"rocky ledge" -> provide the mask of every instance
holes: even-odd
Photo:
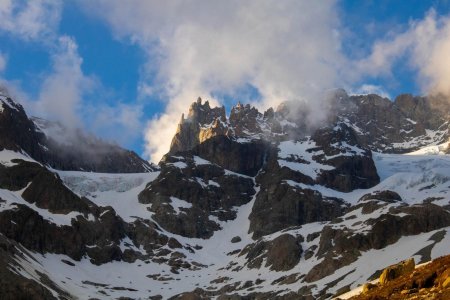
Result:
[[[381,276],[379,284],[366,284],[361,294],[350,298],[353,300],[364,300],[403,299],[430,299],[441,300],[450,299],[450,255],[438,258],[424,265],[417,267],[415,270],[412,264],[412,268],[401,267],[409,264],[407,262],[400,265],[391,266],[385,269],[385,271],[394,270],[402,271],[396,278],[386,281],[381,282]]]

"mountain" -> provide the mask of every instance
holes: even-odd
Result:
[[[53,122],[39,118],[29,118],[21,105],[13,100],[3,91],[0,95],[0,148],[18,152],[23,151],[35,160],[55,169],[66,170],[75,170],[111,173],[124,172],[129,173],[144,172],[154,170],[156,166],[151,166],[148,162],[140,158],[136,153],[124,149],[116,145],[108,143],[91,135],[85,133],[78,129],[70,129],[57,122]]]
[[[20,111],[23,118],[15,117],[1,123],[0,139],[3,150],[0,154],[0,298],[61,299],[326,299],[345,292],[378,276],[385,266],[413,256],[418,264],[448,253],[450,241],[450,157],[448,153],[450,105],[443,96],[417,97],[402,95],[391,101],[376,95],[349,96],[344,90],[333,90],[323,104],[321,119],[311,119],[311,109],[303,104],[288,102],[262,112],[251,106],[238,103],[227,117],[225,107],[213,107],[199,98],[181,118],[169,151],[156,168],[132,159],[111,165],[100,164],[87,172],[87,153],[97,146],[97,138],[85,139],[82,146],[71,154],[71,165],[54,154],[50,139],[59,136],[60,125],[37,119],[31,119],[7,97],[2,98],[2,113]],[[105,146],[106,157],[116,148]],[[146,167],[131,173],[137,165]],[[58,144],[72,141],[59,138]]]

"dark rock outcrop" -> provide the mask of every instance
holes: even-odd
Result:
[[[21,204],[16,204],[10,209],[0,211],[0,233],[11,239],[20,243],[27,248],[42,253],[52,253],[65,254],[76,260],[80,259],[87,254],[95,264],[101,264],[116,260],[132,260],[140,256],[131,250],[126,253],[120,249],[121,240],[127,236],[138,245],[142,245],[149,253],[168,244],[176,248],[177,242],[159,234],[154,223],[138,220],[130,224],[125,223],[116,213],[112,207],[99,207],[87,199],[76,195],[65,186],[57,174],[51,172],[39,164],[20,160],[16,160],[15,165],[8,167],[1,165],[0,182],[0,188],[16,191],[24,189],[21,196],[26,201],[41,209],[48,210],[49,214],[56,214],[69,219],[69,213],[74,214],[69,224],[61,226],[50,221],[28,206]]]
[[[315,151],[323,151],[323,154],[315,156],[315,159],[319,162],[324,164],[333,166],[333,170],[323,170],[316,181],[317,183],[340,191],[347,192],[360,188],[369,188],[379,183],[380,180],[373,160],[371,151],[361,144],[358,137],[353,129],[344,123],[339,123],[338,125],[317,130],[310,138],[315,141],[319,148]]]
[[[274,183],[267,187],[263,186],[261,190],[258,194],[249,218],[250,220],[250,232],[253,232],[253,238],[257,238],[292,226],[296,226],[312,222],[323,221],[330,220],[343,214],[345,210],[345,204],[339,199],[323,197],[319,192],[308,189],[295,188],[286,183]]]
[[[270,145],[269,143],[262,140],[256,140],[249,143],[242,143],[223,135],[220,135],[209,139],[200,144],[193,149],[192,153],[212,162],[224,168],[234,172],[250,176],[255,176],[262,167],[265,162]]]
[[[0,232],[7,237],[20,243],[27,248],[42,253],[49,253],[65,254],[75,260],[79,260],[86,254],[90,255],[92,263],[99,264],[121,259],[121,252],[119,247],[120,239],[124,237],[123,225],[116,216],[109,220],[107,218],[93,222],[88,221],[82,217],[78,217],[72,221],[72,226],[59,226],[46,220],[35,211],[26,206],[18,204],[16,210],[8,210],[0,212]]]
[[[444,95],[438,95],[425,97],[415,96],[408,94],[399,95],[394,101],[373,94],[349,96],[345,93],[339,93],[332,101],[334,114],[333,118],[341,120],[358,129],[358,136],[364,145],[377,152],[400,153],[410,152],[434,142],[439,144],[449,139],[450,103]],[[435,132],[435,134],[427,135],[427,130]]]
[[[401,202],[402,200],[401,196],[397,193],[393,191],[388,190],[384,190],[382,191],[378,191],[364,195],[358,200],[358,203],[373,200],[377,200],[389,203]]]
[[[255,193],[253,180],[249,177],[226,173],[224,169],[215,164],[206,161],[196,162],[201,158],[186,152],[181,160],[178,156],[166,156],[165,162],[161,164],[161,172],[158,177],[145,188],[139,195],[139,202],[152,205],[150,209],[154,214],[154,218],[165,230],[188,237],[207,238],[211,236],[215,230],[220,229],[219,225],[209,217],[214,215],[219,221],[231,220],[235,218],[235,212],[234,207],[248,203]]]
[[[10,97],[3,95],[0,90],[2,109],[0,113],[0,150],[6,149],[14,151],[23,151],[37,161],[56,169],[67,170],[78,170],[117,173],[128,173],[147,172],[156,168],[131,151],[126,150],[116,145],[108,143],[90,135],[84,133],[80,130],[70,130],[60,124],[37,118],[30,119],[21,105],[13,101]],[[45,131],[50,127],[57,128],[58,136],[46,136]],[[59,142],[58,138],[63,138],[68,141],[63,143]]]
[[[415,235],[450,226],[450,212],[441,207],[431,204],[426,204],[409,206],[400,204],[391,208],[388,214],[382,214],[378,217],[365,221],[366,230],[354,230],[350,227],[344,226],[339,226],[339,222],[324,227],[321,233],[319,247],[317,253],[319,258],[325,258],[322,262],[312,268],[305,278],[306,282],[312,282],[331,274],[337,269],[354,262],[358,257],[362,251],[367,251],[371,249],[381,249],[398,241],[402,236]],[[351,244],[351,249],[347,246]],[[339,255],[339,259],[334,258]]]
[[[264,265],[274,271],[286,271],[290,270],[297,265],[300,260],[302,252],[302,248],[300,244],[301,240],[289,234],[283,234],[271,241],[258,241],[254,244],[247,245],[240,253],[239,256],[244,256],[247,260],[247,266],[250,268],[260,268],[265,258],[267,263]]]
[[[277,150],[268,151],[266,162],[256,180],[261,186],[250,216],[251,223],[249,231],[254,233],[253,237],[257,238],[263,235],[272,233],[290,226],[297,226],[311,222],[328,221],[343,214],[346,206],[342,200],[323,196],[319,192],[301,186],[301,184],[311,185],[320,184],[341,191],[349,191],[359,188],[369,188],[379,183],[379,178],[372,158],[371,151],[359,144],[358,139],[353,130],[344,124],[338,126],[318,129],[311,139],[316,142],[317,147],[311,149],[313,159],[322,164],[331,166],[330,170],[322,170],[316,180],[297,171],[284,167],[279,167]]]

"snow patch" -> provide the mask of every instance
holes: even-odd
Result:
[[[25,154],[22,153],[4,149],[5,150],[0,151],[0,164],[1,164],[7,167],[11,167],[15,165],[17,165],[17,163],[12,162],[12,160],[17,159],[26,161],[31,162],[37,162]]]
[[[208,165],[212,163],[198,156],[193,156],[194,161],[196,165]]]
[[[192,208],[192,204],[184,200],[174,197],[170,197],[171,203],[171,205],[177,215],[184,212],[180,209],[188,209]]]
[[[324,170],[332,170],[335,168],[332,166],[323,164],[316,162],[313,158],[314,155],[324,154],[323,151],[313,151],[317,146],[315,142],[309,139],[308,140],[300,142],[289,141],[281,142],[279,146],[278,161],[280,167],[287,167],[292,170],[297,171],[310,177],[313,179],[317,179],[317,176]],[[298,161],[289,161],[293,159]]]

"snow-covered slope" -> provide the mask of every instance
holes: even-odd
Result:
[[[315,266],[323,260],[315,253],[308,258],[305,250],[297,265],[289,271],[274,271],[265,266],[266,257],[259,268],[251,268],[245,255],[240,255],[241,250],[254,241],[248,231],[250,225],[249,218],[254,200],[238,208],[235,220],[220,223],[221,228],[209,239],[186,238],[160,229],[166,235],[175,237],[181,244],[196,247],[194,253],[183,248],[179,251],[191,262],[201,262],[200,266],[194,270],[182,269],[176,275],[168,264],[137,260],[133,262],[115,261],[99,265],[91,263],[87,257],[77,261],[60,254],[24,252],[24,257],[14,257],[20,268],[15,267],[13,271],[41,283],[41,272],[61,289],[81,299],[93,298],[106,299],[125,297],[136,299],[160,294],[164,299],[197,288],[216,291],[231,285],[234,292],[244,295],[256,292],[286,294],[312,284],[310,291],[317,296],[324,291],[333,294],[343,287],[353,288],[368,280],[373,273],[387,265],[408,257],[415,257],[416,261],[422,261],[421,250],[431,245],[429,256],[433,258],[447,254],[450,241],[450,228],[447,227],[411,236],[402,237],[394,243],[384,248],[365,251],[353,262],[339,269],[332,274],[310,284],[301,280]],[[382,181],[372,188],[344,193],[315,185],[308,187],[328,196],[341,198],[353,205],[365,194],[376,191],[387,190],[395,191],[409,204],[421,203],[428,198],[433,198],[432,202],[441,206],[450,205],[447,194],[450,186],[450,159],[448,155],[430,154],[399,155],[374,154],[374,159]],[[152,204],[140,204],[137,196],[147,183],[155,179],[159,173],[127,174],[107,174],[83,172],[56,171],[67,186],[80,196],[84,196],[97,205],[104,207],[111,206],[124,221],[131,222],[137,218],[152,219],[152,213],[146,209]],[[301,249],[318,249],[320,238],[308,240],[310,235],[319,234],[326,225],[350,228],[361,231],[368,230],[364,224],[367,220],[378,218],[399,204],[394,203],[368,214],[361,213],[361,209],[352,211],[340,217],[347,222],[316,222],[264,236],[260,241],[271,241],[283,234],[306,237],[301,243]],[[9,209],[12,203],[26,204],[50,221],[59,225],[69,225],[72,214],[64,215],[64,219],[29,204],[19,196],[22,191],[12,192],[2,189],[0,195],[6,202],[1,203],[1,210]],[[10,165],[12,158],[24,158],[19,153],[14,157],[9,151],[2,151],[1,160],[4,165]],[[134,245],[130,239],[124,237],[121,247],[134,247],[138,251],[146,252],[140,245]],[[230,242],[237,235],[241,241],[234,243]],[[437,243],[434,238],[438,234],[443,237]],[[418,153],[430,153],[424,150]]]

